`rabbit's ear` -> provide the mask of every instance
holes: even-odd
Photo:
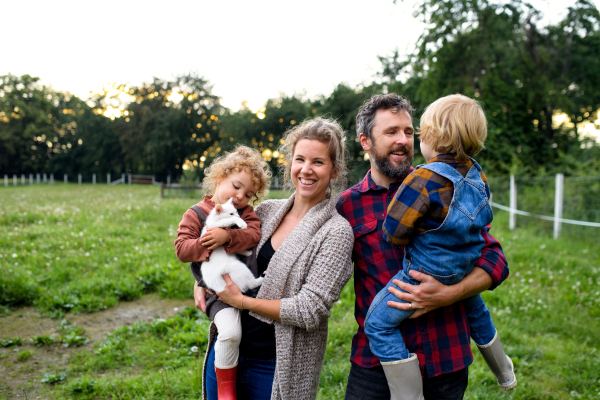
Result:
[[[219,215],[223,210],[223,209],[222,205],[218,204],[215,206],[216,214]]]

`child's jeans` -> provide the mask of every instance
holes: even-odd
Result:
[[[370,348],[374,355],[382,362],[391,362],[406,359],[410,357],[399,327],[402,322],[413,314],[414,310],[405,311],[387,306],[387,301],[404,302],[388,291],[390,286],[402,291],[399,287],[391,283],[394,278],[416,286],[420,283],[401,271],[376,295],[365,318],[364,328],[369,341]],[[494,338],[496,330],[489,313],[480,295],[475,295],[462,301],[469,319],[471,336],[478,345],[489,344]]]

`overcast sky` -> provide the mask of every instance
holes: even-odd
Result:
[[[336,85],[344,81],[352,85],[371,82],[380,65],[376,55],[389,55],[397,48],[403,53],[411,52],[423,27],[411,14],[416,0],[396,1],[386,0],[352,1],[305,0],[299,1],[147,1],[127,0],[94,2],[86,1],[26,1],[0,0],[2,13],[0,35],[3,39],[0,60],[0,75],[11,73],[17,75],[28,74],[40,77],[42,82],[58,90],[68,91],[85,99],[91,90],[100,90],[103,84],[123,83],[135,85],[150,81],[154,77],[169,79],[178,74],[196,72],[214,85],[213,93],[222,98],[222,104],[236,111],[245,99],[251,109],[256,110],[270,98],[303,91],[308,95],[329,94]],[[558,20],[575,0],[535,0],[534,4],[552,20]]]

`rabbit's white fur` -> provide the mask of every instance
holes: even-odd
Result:
[[[244,292],[249,289],[255,288],[261,285],[263,281],[263,277],[255,278],[252,273],[245,264],[238,260],[235,254],[227,254],[222,245],[212,250],[209,260],[202,263],[201,270],[202,276],[205,283],[209,288],[217,292],[221,292],[225,289],[226,285],[223,275],[228,274],[234,283]],[[228,227],[235,225],[242,229],[246,229],[247,225],[244,220],[240,218],[235,207],[232,203],[232,198],[224,204],[215,206],[211,211],[207,217],[205,225],[201,233],[202,237],[206,232],[207,228]],[[244,255],[250,255],[245,251],[240,253]]]

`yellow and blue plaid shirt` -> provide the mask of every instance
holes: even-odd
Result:
[[[439,227],[445,219],[452,201],[454,188],[452,181],[430,170],[420,167],[409,174],[397,191],[389,206],[383,229],[386,240],[398,247],[409,244],[412,236]],[[472,160],[457,159],[454,154],[439,154],[427,163],[442,162],[454,167],[464,178],[473,165]],[[481,177],[486,186],[486,191],[489,199],[490,193],[487,179],[482,171]]]

